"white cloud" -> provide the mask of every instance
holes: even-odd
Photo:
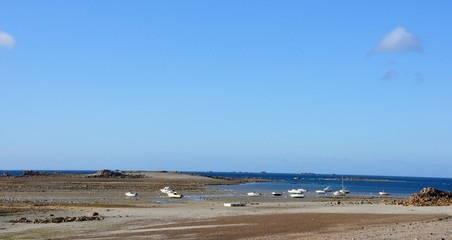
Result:
[[[1,31],[0,32],[0,47],[2,46],[6,47],[10,47],[10,48],[14,47],[15,43],[15,40],[13,36],[5,32]]]
[[[373,53],[382,52],[422,52],[422,45],[419,39],[409,32],[403,27],[398,27],[393,30],[384,36],[380,41],[373,51]]]
[[[393,70],[390,70],[386,72],[383,77],[381,77],[382,80],[386,80],[388,81],[394,79],[398,75],[397,71]]]

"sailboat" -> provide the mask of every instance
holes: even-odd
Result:
[[[385,192],[384,190],[378,193],[380,194],[378,195],[383,196],[387,196],[391,194],[387,192]]]
[[[344,184],[343,177],[342,175],[342,189],[334,192],[333,194],[336,196],[345,196],[345,195],[350,193],[350,190],[344,188]]]

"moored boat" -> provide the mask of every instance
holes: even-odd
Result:
[[[338,196],[345,196],[345,195],[350,193],[350,190],[349,190],[344,187],[344,183],[343,178],[342,176],[342,189],[334,192],[333,195]]]
[[[279,192],[272,192],[272,195],[275,196],[280,196],[283,194]]]
[[[174,192],[168,192],[167,194],[169,198],[181,198],[184,196],[181,194],[179,194],[173,191]]]
[[[172,192],[176,192],[169,187],[165,187],[159,190],[161,191],[161,192],[166,194]]]
[[[261,193],[255,192],[248,192],[247,195],[253,197],[261,196]]]
[[[136,192],[127,192],[124,194],[128,197],[134,197],[138,195]]]
[[[336,196],[345,196],[346,194],[344,191],[340,190],[333,192],[333,195]]]
[[[383,196],[387,196],[391,194],[387,192],[385,192],[384,190],[378,193],[380,194],[378,195]]]
[[[304,194],[300,193],[292,193],[291,192],[290,197],[295,198],[304,198]]]
[[[289,195],[290,194],[301,194],[307,192],[307,191],[306,189],[298,188],[300,189],[296,189],[288,190]]]

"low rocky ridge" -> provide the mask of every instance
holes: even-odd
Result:
[[[114,171],[105,169],[103,170],[97,171],[96,173],[89,175],[60,173],[54,172],[44,172],[29,170],[25,170],[22,174],[22,175],[17,176],[13,176],[9,174],[5,173],[1,174],[0,177],[9,178],[17,178],[40,177],[52,177],[73,178],[78,177],[80,176],[94,178],[140,178],[145,176],[138,174],[134,174],[123,171],[116,170]]]
[[[126,177],[139,178],[144,176],[137,174],[129,174],[123,171],[118,171],[120,170],[113,171],[105,169],[103,170],[101,170],[92,175],[90,175],[90,177],[105,178],[124,178]]]
[[[53,214],[50,214],[50,217],[45,219],[37,219],[31,220],[24,217],[19,218],[19,219],[9,221],[12,223],[32,223],[36,224],[43,223],[56,223],[71,222],[75,222],[94,221],[103,220],[104,218],[100,216],[97,212],[93,212],[92,216],[68,217],[70,216],[62,217],[56,217],[55,218]]]
[[[424,188],[419,192],[421,193],[413,194],[407,199],[396,203],[399,205],[410,206],[452,206],[452,192],[447,192],[439,190],[434,188],[428,187],[429,188]]]

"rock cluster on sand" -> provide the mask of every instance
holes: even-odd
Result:
[[[134,177],[143,177],[140,175],[132,174],[128,174],[125,172],[117,170],[115,171],[104,169],[105,170],[101,170],[92,175],[91,176],[91,177],[104,178],[117,178]]]
[[[95,212],[92,216],[68,217],[70,216],[62,217],[54,217],[51,213],[50,218],[42,219],[38,219],[30,220],[24,217],[15,220],[11,220],[10,222],[15,223],[36,223],[34,224],[41,223],[56,223],[71,222],[75,222],[92,221],[103,220],[104,218],[99,216],[99,214]]]
[[[58,175],[60,174],[52,173],[42,172],[30,170],[25,170],[22,174],[21,176],[23,177],[40,176],[45,176]]]
[[[428,187],[429,188],[424,188],[419,192],[421,193],[411,195],[407,200],[401,202],[402,205],[409,206],[452,206],[452,193],[439,190],[434,188]]]

